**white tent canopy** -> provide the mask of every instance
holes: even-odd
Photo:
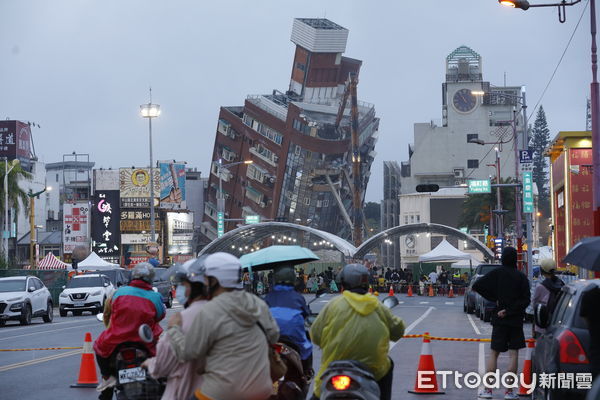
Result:
[[[425,254],[419,256],[419,262],[449,262],[461,260],[468,260],[471,258],[471,254],[465,253],[460,251],[451,245],[449,242],[444,239],[436,248]]]
[[[463,260],[455,262],[451,265],[451,268],[468,268],[476,266],[482,263],[483,261],[478,259],[474,256],[471,256],[470,259]]]
[[[94,252],[92,252],[86,259],[77,264],[79,270],[108,270],[117,268],[121,267],[117,264],[115,264],[105,261]]]

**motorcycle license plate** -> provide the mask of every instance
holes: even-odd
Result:
[[[85,304],[85,302],[74,302],[74,307],[83,307]]]
[[[146,370],[141,367],[134,367],[136,368],[123,369],[118,371],[119,377],[119,383],[124,384],[122,383],[127,383],[139,381],[144,381],[146,378]]]

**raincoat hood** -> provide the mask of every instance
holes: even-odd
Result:
[[[260,305],[261,299],[242,290],[235,290],[230,292],[225,292],[219,295],[212,300],[217,305],[238,324],[244,327],[250,327],[256,324],[262,312]]]
[[[368,294],[363,295],[351,292],[347,290],[343,292],[343,297],[354,310],[361,315],[365,316],[370,314],[375,311],[378,306],[378,299],[373,295],[368,293]]]

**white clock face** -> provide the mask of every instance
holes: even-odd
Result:
[[[414,235],[410,234],[412,235],[407,235],[405,238],[405,245],[409,248],[411,249],[415,247],[415,239]]]

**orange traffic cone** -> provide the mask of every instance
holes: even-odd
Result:
[[[94,352],[92,346],[92,337],[90,332],[86,332],[85,336],[80,365],[79,377],[76,384],[69,385],[73,388],[96,388],[98,385],[98,381],[94,356]]]
[[[390,286],[390,290],[389,291],[388,296],[393,296],[395,295],[394,291],[393,286]]]
[[[534,339],[530,339],[527,343],[527,349],[522,372],[523,376],[523,383],[528,384],[526,385],[531,385],[532,381],[532,359],[531,361],[532,354],[532,350],[535,346],[535,342]],[[529,396],[532,395],[527,393],[527,389],[522,385],[520,385],[518,395],[521,396]]]
[[[429,297],[433,297],[434,295],[434,293],[432,285],[430,283],[428,295]]]
[[[444,394],[444,392],[438,390],[438,387],[435,368],[434,361],[431,349],[430,337],[428,332],[425,332],[423,342],[417,373],[414,390],[409,390],[408,393],[419,394]]]
[[[408,285],[407,297],[413,297],[412,285]]]
[[[454,298],[455,296],[454,297],[453,287],[454,286],[450,285],[450,289],[448,294],[448,298]]]

